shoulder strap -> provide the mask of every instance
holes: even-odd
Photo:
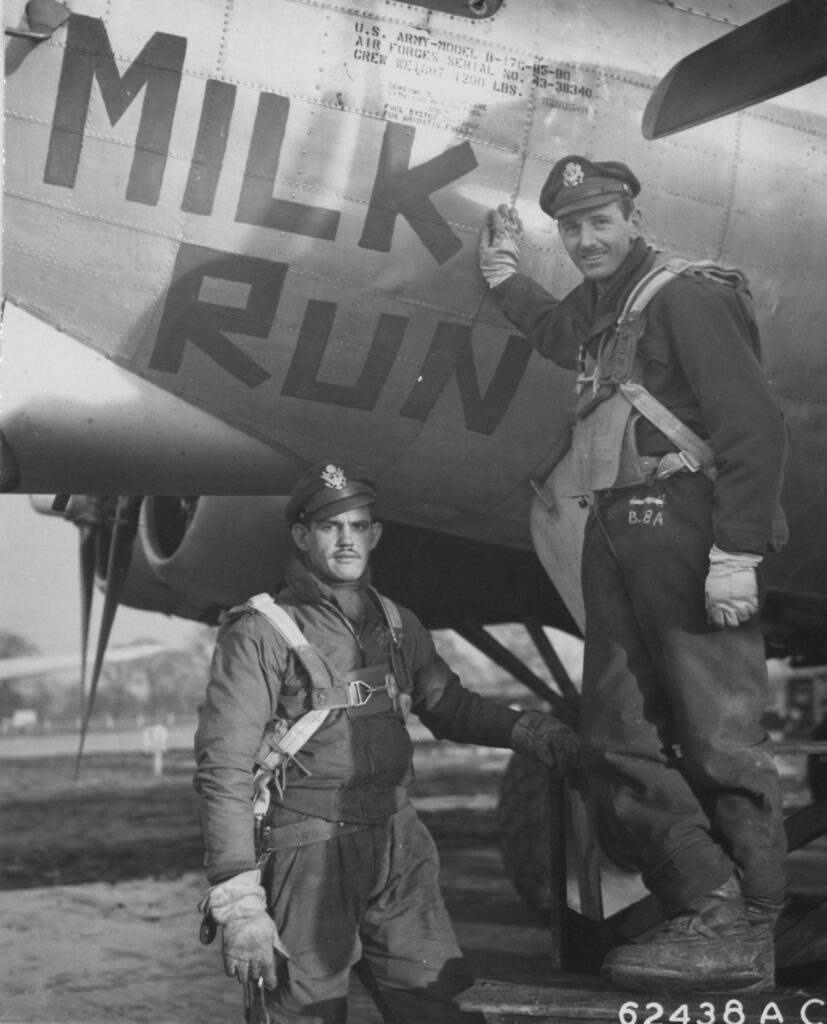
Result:
[[[632,381],[620,383],[621,391],[638,412],[651,422],[657,429],[676,445],[686,468],[693,472],[701,471],[711,479],[715,478],[714,452],[711,447],[647,390],[642,384]]]
[[[673,258],[654,267],[638,281],[628,296],[620,315],[619,322],[635,317],[640,315],[657,292],[668,283],[687,269],[692,263],[686,259]]]
[[[691,260],[679,257],[673,257],[657,265],[641,278],[629,294],[620,315],[619,322],[629,317],[639,316],[654,296],[670,281],[681,275],[701,277],[735,288],[746,286],[746,278],[740,270],[709,260]]]
[[[620,383],[621,390],[634,407],[672,442],[678,447],[680,453],[686,457],[687,468],[696,471],[700,470],[714,480],[714,450],[637,381],[627,380]],[[663,287],[679,275],[696,275],[733,287],[744,285],[746,280],[741,271],[707,260],[693,261],[681,258],[672,258],[649,271],[636,285],[628,297],[619,318],[619,324],[630,326],[639,321],[646,306]]]
[[[403,638],[403,626],[401,617],[398,607],[389,599],[381,594],[373,587],[369,586],[367,589],[381,609],[395,646],[400,648]]]
[[[247,601],[245,606],[251,608],[264,616],[288,646],[293,650],[310,677],[312,690],[331,690],[331,676],[339,683],[343,682],[341,674],[322,654],[315,646],[310,643],[283,607],[279,605],[271,595],[265,592],[254,596]]]
[[[294,621],[269,593],[264,592],[251,597],[245,605],[264,615],[291,648],[306,647],[311,646]],[[395,641],[401,640],[403,633],[403,625],[399,610],[395,603],[372,587],[367,587],[379,606]]]
[[[320,687],[330,689],[329,679],[319,663],[315,650],[283,607],[279,605],[271,595],[265,592],[253,596],[246,602],[246,606],[263,615],[289,647],[294,650],[311,677],[311,684],[314,689]],[[265,772],[269,772],[291,760],[320,728],[329,714],[329,708],[315,708],[306,712],[289,728],[282,733],[276,743],[262,742],[266,750],[257,752],[257,763],[261,765]]]
[[[381,594],[374,587],[368,587],[369,592],[380,607],[391,635],[391,644],[389,653],[392,666],[399,682],[408,688],[413,688],[413,675],[410,669],[403,645],[404,633],[401,615],[397,606],[392,601]]]
[[[583,371],[578,379],[578,385],[584,385],[591,381],[593,394],[597,394],[604,385],[615,386],[629,379],[632,375],[637,353],[637,348],[643,329],[643,311],[653,296],[682,270],[687,260],[670,260],[662,254],[655,254],[655,264],[632,288],[619,314],[612,314],[600,319],[606,321],[599,329],[600,320],[592,328],[592,333],[604,332],[607,326],[616,326],[616,331],[604,334],[597,359],[598,367],[590,378]],[[581,366],[586,366],[581,356]]]
[[[282,606],[280,606],[270,594],[264,592],[253,596],[246,602],[247,606],[260,613],[267,619],[287,644],[292,648],[310,646],[304,635]]]

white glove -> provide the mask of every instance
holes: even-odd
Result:
[[[260,875],[257,869],[243,872],[211,888],[199,903],[199,910],[210,913],[215,922],[222,925],[222,949],[225,971],[229,976],[236,976],[241,983],[262,979],[266,986],[273,989],[277,987],[276,955],[289,960],[289,955],[280,938],[274,922],[267,912],[265,892],[260,883]]]
[[[710,567],[706,578],[705,593],[707,615],[709,623],[719,628],[736,627],[758,612],[758,584],[755,570],[762,560],[760,555],[726,552],[713,545],[710,554]]]
[[[481,231],[479,243],[479,261],[481,273],[491,289],[516,274],[523,236],[523,226],[515,210],[500,205],[496,210],[489,211],[487,223]]]

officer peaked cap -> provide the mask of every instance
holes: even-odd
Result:
[[[597,163],[579,155],[571,155],[558,160],[553,167],[540,193],[539,205],[546,214],[555,219],[578,210],[604,205],[626,195],[632,198],[638,195],[641,187],[638,179],[624,163],[611,161]]]
[[[376,500],[376,488],[373,479],[365,469],[350,466],[340,461],[330,459],[317,462],[308,468],[295,485],[285,510],[286,519],[290,527],[298,523],[329,518],[350,510],[373,504]]]

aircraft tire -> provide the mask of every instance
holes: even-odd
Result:
[[[531,759],[515,753],[508,763],[501,784],[498,818],[504,867],[519,897],[541,924],[547,927],[551,924],[551,897],[549,848],[551,837],[552,778],[548,770]],[[576,974],[598,974],[603,958],[618,939],[605,924],[590,920],[566,906],[563,911],[561,956],[563,969]]]
[[[546,925],[550,919],[550,891],[548,853],[550,841],[550,796],[551,782],[548,770],[534,760],[519,754],[514,754],[509,761],[502,779],[497,814],[504,868],[517,893],[528,908]]]
[[[551,819],[550,812],[553,780],[548,770],[534,760],[515,753],[508,762],[501,783],[497,815],[504,868],[516,891],[526,906],[544,923],[549,923],[551,902],[549,856]],[[616,848],[611,857],[606,853],[605,844],[601,844],[603,849],[602,859],[604,894],[610,886],[619,886],[622,892],[628,885],[628,875],[638,872],[634,862]]]

